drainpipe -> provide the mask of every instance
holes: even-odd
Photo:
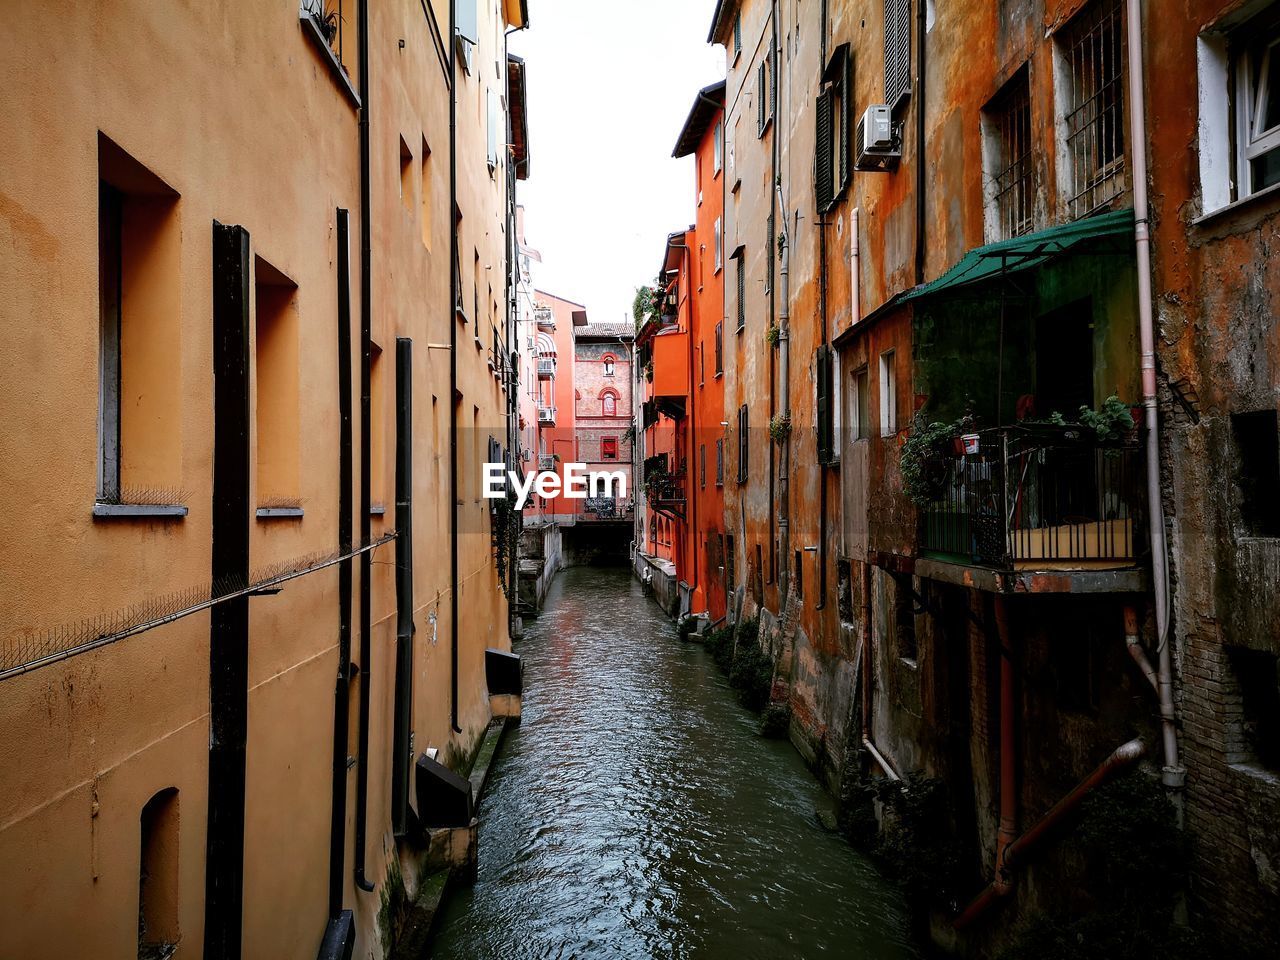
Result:
[[[329,919],[336,920],[342,914],[345,871],[348,733],[351,674],[350,669],[353,570],[350,555],[352,549],[353,472],[352,465],[352,406],[349,211],[337,209],[337,334],[339,434],[338,542],[345,557],[339,564],[339,618],[338,665],[334,695],[329,896]]]
[[[362,101],[359,118],[361,213],[361,446],[360,453],[361,493],[359,510],[361,545],[367,544],[371,538],[371,394],[370,390],[372,269],[371,264],[371,218],[372,214],[369,116],[371,96],[369,80],[368,0],[362,0],[359,9],[359,70]],[[371,684],[371,587],[372,555],[367,551],[360,556],[360,658],[361,696],[360,701],[355,854],[355,883],[361,891],[372,892],[375,885],[365,878],[365,850],[368,798],[368,762]]]
[[[1146,426],[1146,462],[1149,525],[1158,640],[1158,682],[1161,713],[1164,762],[1162,781],[1169,790],[1180,791],[1185,782],[1185,769],[1179,762],[1174,701],[1172,652],[1168,636],[1169,624],[1168,573],[1159,470],[1159,443],[1156,366],[1151,278],[1151,267],[1143,55],[1141,29],[1141,5],[1139,0],[1127,0],[1126,20],[1129,64],[1130,141],[1132,147],[1135,229],[1143,398]]]
[[[449,399],[450,419],[449,489],[450,527],[450,722],[453,733],[460,733],[458,703],[458,657],[459,639],[458,616],[459,565],[458,550],[458,422],[457,313],[460,291],[460,268],[457,223],[457,100],[456,96],[457,74],[457,0],[450,0],[449,115],[449,151],[451,255],[450,302],[448,306],[449,325],[450,387]]]
[[[776,186],[779,208],[782,212],[783,234],[779,289],[779,354],[780,416],[788,419],[790,412],[789,387],[789,260],[790,240],[785,206],[782,202],[781,186]],[[790,533],[789,528],[789,468],[790,436],[788,432],[779,444],[778,495],[779,562],[779,584],[780,606],[786,606],[789,582]],[[777,134],[775,117],[775,140]]]
[[[779,616],[783,613],[786,594],[789,539],[786,516],[786,484],[779,476],[783,445],[776,459],[772,448],[773,442],[770,437],[766,442],[768,453],[768,494],[770,502],[778,501],[778,513],[766,508],[769,536],[768,548],[777,572]],[[771,153],[770,183],[775,188],[770,194],[770,212],[775,228],[780,216],[786,233],[786,208],[780,204],[780,170],[779,119],[774,115],[770,149]],[[786,345],[787,329],[780,324],[781,337],[777,356],[769,351],[769,419],[779,412],[775,385],[780,380],[783,393],[787,391],[786,365],[781,358],[788,349]],[[770,78],[775,90],[777,82],[779,3],[775,0],[771,5],[771,26],[770,57],[775,65]],[[768,294],[770,325],[777,319],[778,292],[771,282]],[[774,237],[769,237],[766,253],[769,275],[772,279]],[[760,582],[764,582],[764,571],[759,571]],[[782,254],[785,273],[786,255],[785,249]],[[765,598],[762,590],[761,607],[765,606]]]
[[[1071,813],[1096,789],[1136,763],[1145,754],[1146,748],[1142,739],[1134,739],[1123,744],[1114,751],[1082,781],[1060,800],[1031,828],[1004,849],[1003,860],[997,868],[996,878],[977,896],[953,922],[954,929],[961,930],[969,926],[1012,889],[1012,869],[1025,861],[1032,851],[1052,829]]]
[[[873,661],[871,648],[872,636],[872,600],[871,595],[872,575],[871,564],[864,559],[861,564],[862,606],[862,656],[863,660],[862,679],[862,720],[861,739],[864,744],[869,744],[871,740],[872,696],[872,679]]]
[[[915,3],[917,18],[917,54],[918,72],[916,80],[916,91],[912,94],[915,101],[917,152],[915,167],[916,176],[915,193],[916,198],[915,279],[917,285],[923,284],[925,279],[925,264],[926,220],[924,202],[927,187],[925,164],[925,149],[926,127],[925,117],[926,87],[926,3],[920,0]]]
[[[850,230],[851,290],[851,314],[850,327],[854,326],[861,321],[860,287],[860,244],[859,239],[860,211],[857,206],[851,211]]]
[[[395,484],[397,637],[396,648],[391,813],[394,836],[403,836],[407,828],[410,772],[412,761],[411,747],[413,674],[414,654],[413,590],[412,455],[412,339],[399,336],[396,341],[396,427],[396,465]]]
[[[1129,652],[1158,696],[1161,688],[1156,671],[1152,665],[1138,637],[1138,621],[1136,609],[1132,605],[1126,604],[1124,610],[1125,640]]]

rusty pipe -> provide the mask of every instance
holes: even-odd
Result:
[[[1132,605],[1125,605],[1124,610],[1125,636],[1126,643],[1129,653],[1139,667],[1157,695],[1161,692],[1156,671],[1139,639],[1138,632],[1138,622],[1136,610]]]
[[[999,729],[1000,743],[999,757],[1000,765],[1000,814],[997,838],[995,883],[1003,889],[1009,882],[1003,867],[1008,849],[1015,839],[1017,826],[1017,795],[1014,726],[1015,697],[1014,692],[1014,676],[1009,635],[1006,598],[998,595],[995,599],[995,620],[1000,648]]]
[[[1118,773],[1134,765],[1146,752],[1146,744],[1140,739],[1133,739],[1121,745],[1047,812],[1038,822],[1004,849],[1003,860],[998,862],[996,878],[974,898],[953,922],[954,929],[964,929],[977,919],[994,903],[1012,890],[1012,869],[1026,859],[1048,832],[1079,806],[1087,796]]]

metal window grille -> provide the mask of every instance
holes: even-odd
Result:
[[[884,45],[885,103],[892,108],[897,107],[901,100],[909,96],[911,91],[911,0],[884,0]]]
[[[1031,119],[1028,75],[1025,70],[1016,76],[988,110],[998,151],[997,169],[993,172],[995,208],[999,237],[1003,239],[1020,236],[1031,231],[1033,226],[1034,183],[1031,144]]]
[[[748,475],[749,452],[748,439],[749,414],[747,405],[743,404],[739,409],[738,418],[738,483],[746,482]]]
[[[1069,212],[1072,217],[1085,216],[1126,190],[1124,106],[1125,45],[1123,8],[1119,0],[1095,0],[1065,29],[1060,48],[1066,69],[1070,107],[1065,119],[1067,152],[1071,168]]]

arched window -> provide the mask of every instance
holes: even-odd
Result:
[[[177,788],[169,787],[155,794],[142,809],[140,817],[140,848],[138,946],[138,956],[167,956],[180,939],[179,920],[179,801]]]
[[[604,376],[611,377],[615,376],[615,366],[616,358],[611,354],[605,354],[603,360]]]
[[[602,405],[602,415],[609,417],[617,416],[617,409],[618,393],[611,388],[607,388],[601,392],[600,397]]]

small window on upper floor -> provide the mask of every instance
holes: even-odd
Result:
[[[612,393],[605,393],[602,398],[602,415],[609,417],[616,416],[617,412],[617,397]]]
[[[601,456],[602,460],[617,460],[619,456],[618,438],[614,437],[604,437],[601,441]]]
[[[850,392],[850,424],[852,440],[863,440],[871,437],[869,386],[869,371],[865,366],[853,373],[853,387]]]
[[[733,41],[732,54],[735,62],[741,53],[742,48],[741,16],[739,13],[735,18],[733,26]]]
[[[611,377],[615,376],[615,358],[611,355],[605,355],[603,359],[603,375],[607,377]]]
[[[1199,36],[1197,47],[1200,116],[1198,125],[1202,212],[1208,213],[1280,184],[1280,3],[1272,2],[1246,19],[1232,18]]]
[[[1125,105],[1126,48],[1124,11],[1120,0],[1093,0],[1055,37],[1055,85],[1059,93],[1060,130],[1059,181],[1063,186],[1065,207],[1070,218],[1084,217],[1123,193],[1127,187]]]
[[[894,109],[907,100],[911,92],[911,22],[912,0],[884,0],[883,10],[884,60],[884,103]]]
[[[720,173],[722,166],[722,146],[723,128],[722,121],[717,121],[713,131],[713,175]]]
[[[816,106],[815,159],[815,199],[820,212],[827,211],[842,197],[850,182],[852,169],[849,154],[852,88],[851,61],[847,44],[841,44],[833,53],[821,77],[822,89],[818,96]]]
[[[880,376],[880,431],[882,437],[893,437],[897,432],[897,412],[898,394],[896,378],[895,351],[887,351],[880,356],[879,372]]]
[[[722,269],[723,263],[723,243],[721,219],[716,217],[713,228],[714,258],[714,263],[715,271],[718,272]]]
[[[1035,182],[1031,135],[1031,118],[1028,68],[1023,66],[981,112],[983,179],[985,210],[985,238],[990,242],[1017,237],[1032,231]]]
[[[776,106],[777,88],[773,65],[772,52],[763,57],[757,67],[756,99],[757,111],[757,136],[762,138],[773,118]]]

